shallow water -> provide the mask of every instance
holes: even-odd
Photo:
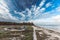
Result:
[[[60,25],[39,25],[41,24],[37,25],[37,26],[42,27],[48,29],[50,29],[55,30],[60,32]]]

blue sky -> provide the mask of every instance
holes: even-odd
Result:
[[[21,22],[26,21],[39,22],[60,22],[60,1],[58,0],[0,0],[0,21],[4,21],[13,22]]]

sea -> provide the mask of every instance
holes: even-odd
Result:
[[[60,25],[48,25],[36,24],[38,27],[42,27],[47,29],[54,30],[60,32]]]

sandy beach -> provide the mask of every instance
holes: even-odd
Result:
[[[36,39],[39,40],[60,40],[60,32],[57,32],[53,30],[47,29],[40,27],[33,26],[35,30],[36,34]]]

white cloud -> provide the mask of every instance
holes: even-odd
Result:
[[[46,6],[46,8],[52,5],[51,3],[47,3]]]
[[[42,0],[42,1],[36,9],[35,12],[35,16],[40,13],[44,11],[45,9],[46,8],[41,8],[45,3],[46,0]]]
[[[54,24],[60,23],[60,6],[55,9],[51,11],[47,12],[43,14],[42,15],[40,19],[32,20],[29,22],[40,23],[52,23],[50,24],[56,23]],[[40,16],[39,15],[39,17],[40,17]],[[46,18],[45,19],[45,17],[46,17]]]
[[[19,18],[22,20],[25,20],[26,17],[30,17],[28,19],[33,21],[34,22],[55,22],[57,19],[59,23],[60,17],[59,19],[60,15],[57,15],[56,14],[56,13],[60,13],[60,7],[59,7],[54,10],[44,13],[43,12],[47,9],[45,8],[41,8],[44,4],[46,0],[41,0],[43,1],[39,4],[38,8],[36,5],[33,5],[31,9],[26,8],[26,10],[21,12],[18,12],[14,10],[15,14],[18,14],[23,17]],[[11,16],[13,15],[9,13],[9,9],[7,5],[5,4],[6,3],[1,0],[0,3],[0,20],[2,18],[8,20],[17,20],[18,22],[18,18],[14,16]],[[51,3],[47,3],[46,6],[47,7],[51,6],[52,4]],[[32,20],[32,17],[34,19],[39,17],[39,18],[43,18],[42,19]],[[54,15],[55,15],[57,16],[54,16],[49,18],[47,17],[51,16]],[[33,17],[32,15],[33,13]],[[46,16],[47,18],[45,18]],[[2,4],[4,5],[1,5]],[[27,12],[26,13],[26,11],[27,11]],[[25,13],[25,14],[24,15],[24,13]],[[25,15],[26,14],[28,15]],[[54,17],[55,17],[55,18],[54,19]]]
[[[37,25],[39,24],[46,25],[60,25],[60,15],[57,15],[49,18],[41,19],[32,20],[29,22],[32,22]]]
[[[55,9],[57,10],[56,11],[60,12],[60,7],[59,7]]]
[[[14,11],[15,14],[19,14],[20,16],[24,17],[26,16],[22,13],[24,12],[20,12]]]
[[[3,0],[1,0],[0,3],[0,21],[10,21],[8,20],[13,21],[13,20],[16,21],[17,20],[18,22],[18,19],[10,14],[9,11],[9,10],[6,4]],[[1,4],[2,4],[2,5],[1,6]]]
[[[17,20],[17,18],[16,18],[10,14],[11,13],[5,12],[5,11],[0,9],[1,10],[0,13],[0,18],[2,18],[6,20]],[[0,21],[1,21],[1,20],[0,19]]]
[[[60,22],[60,15],[56,15],[58,16],[54,16],[51,18],[53,21],[54,22]]]
[[[40,7],[42,7],[44,4],[46,0],[42,0],[42,1],[39,6]]]
[[[31,11],[32,14],[34,14],[35,16],[38,16],[38,14],[42,13],[45,10],[45,8],[41,8],[44,4],[46,0],[42,0],[38,7],[35,5],[32,6]],[[40,8],[41,8],[41,9]]]
[[[44,10],[45,12],[45,8],[41,8],[40,10],[41,14]]]
[[[28,14],[26,15],[29,16],[30,18],[32,13],[30,9],[26,8],[25,12],[26,10]]]
[[[15,14],[17,14],[23,17],[20,18],[21,20],[25,20],[26,17],[29,17],[28,20],[31,20],[32,18],[36,18],[37,16],[40,16],[38,14],[42,13],[45,10],[45,8],[41,8],[43,6],[46,0],[42,0],[42,2],[39,5],[38,7],[36,5],[32,5],[32,8],[31,9],[28,9],[27,7],[25,11],[22,11],[22,12],[18,12],[14,10]],[[4,0],[3,1],[1,0],[0,5],[2,7],[0,9],[1,12],[0,13],[1,15],[4,15],[0,17],[6,19],[16,20],[18,18],[11,15],[9,12],[9,9],[5,2],[4,2]],[[23,13],[26,13],[27,15],[25,15]],[[1,4],[3,4],[2,6]],[[32,16],[32,14],[34,15]],[[28,11],[26,12],[26,11]],[[9,2],[9,1],[8,1]],[[41,8],[41,9],[40,8]],[[33,17],[34,16],[34,17]]]

